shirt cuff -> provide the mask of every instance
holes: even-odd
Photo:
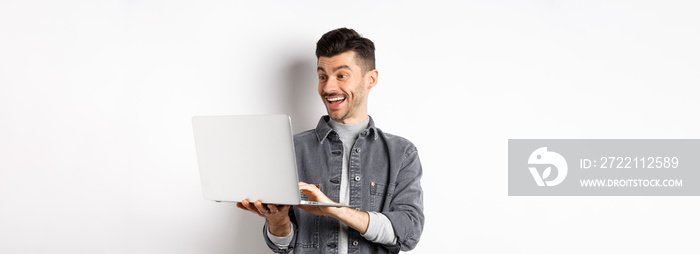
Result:
[[[383,214],[375,212],[368,212],[369,216],[369,224],[366,232],[362,236],[366,239],[373,242],[382,244],[391,245],[395,245],[397,240],[395,235],[391,221]]]
[[[290,232],[287,236],[279,237],[272,234],[267,226],[267,224],[265,225],[268,238],[274,244],[279,248],[282,249],[287,249],[291,242],[293,238],[294,234],[294,225],[292,222]]]

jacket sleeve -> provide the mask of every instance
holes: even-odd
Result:
[[[293,237],[288,247],[289,248],[283,249],[280,248],[270,240],[268,234],[267,235],[268,230],[267,221],[265,224],[263,228],[263,237],[268,247],[275,253],[284,253],[284,254],[288,253],[293,250],[297,239],[298,233],[298,228],[296,225],[296,220],[294,214],[293,209],[290,209],[289,212],[290,219],[292,224],[293,233]]]
[[[423,192],[420,184],[420,180],[422,175],[422,167],[415,147],[411,146],[406,152],[396,180],[396,186],[394,192],[394,196],[390,204],[389,211],[382,212],[390,220],[397,238],[397,243],[402,251],[412,250],[417,244],[421,236],[423,229],[425,220],[423,210]]]

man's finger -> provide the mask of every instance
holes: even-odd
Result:
[[[267,207],[270,212],[270,214],[274,214],[278,212],[279,210],[276,205],[272,204],[268,204]]]
[[[320,185],[314,185],[303,182],[299,182],[299,186],[300,188],[303,187],[307,187],[311,188],[315,187],[316,189],[320,189]]]
[[[237,203],[237,205],[238,207],[244,210],[257,213],[258,212],[256,208],[255,208],[253,204],[251,204],[247,199]]]
[[[262,201],[260,200],[258,200],[254,202],[254,205],[258,212],[263,215],[267,214],[269,212],[267,208],[263,206]]]
[[[249,210],[250,210],[250,202],[246,199],[244,200],[240,201],[242,202],[237,203],[237,206],[242,209]]]
[[[320,191],[316,186],[309,184],[300,184],[299,187],[301,191],[310,191],[308,192]]]

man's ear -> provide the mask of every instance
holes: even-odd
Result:
[[[376,85],[378,81],[378,70],[376,69],[372,69],[374,70],[369,71],[365,74],[366,82],[367,80],[368,89],[373,87],[376,86]]]

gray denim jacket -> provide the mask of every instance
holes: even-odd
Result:
[[[385,133],[375,126],[371,116],[368,128],[361,132],[351,151],[349,169],[350,206],[361,211],[376,211],[385,215],[391,222],[397,238],[397,245],[381,245],[365,240],[358,231],[350,229],[348,243],[349,253],[396,253],[413,249],[419,241],[424,226],[423,197],[420,182],[422,170],[415,146],[409,141],[401,137]],[[337,202],[339,198],[343,150],[343,146],[337,134],[327,125],[328,115],[320,119],[316,129],[305,131],[294,136],[295,149],[300,181],[320,185],[320,189],[331,199]],[[315,216],[297,208],[291,208],[290,213],[291,222],[295,224],[294,238],[287,250],[280,249],[267,238],[267,233],[263,232],[267,244],[275,253],[287,253],[292,250],[296,253],[337,253],[339,221],[325,216]]]

